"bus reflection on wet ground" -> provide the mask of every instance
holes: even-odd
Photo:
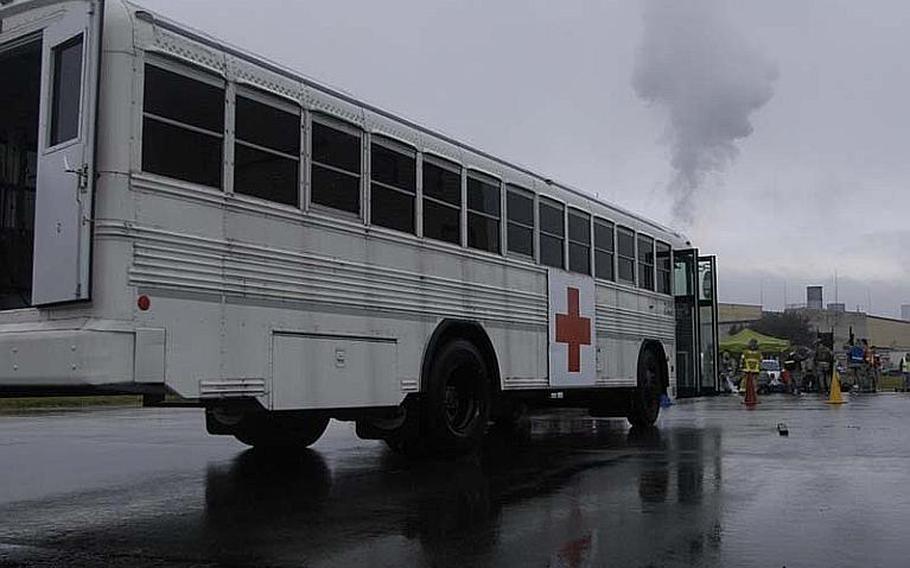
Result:
[[[636,432],[620,420],[595,420],[573,412],[536,417],[525,435],[491,434],[481,455],[456,461],[406,460],[376,442],[356,440],[350,424],[334,423],[313,450],[279,458],[247,449],[228,439],[207,437],[199,430],[199,411],[128,410],[0,415],[0,566],[98,565],[139,567],[152,565],[321,566],[905,566],[903,523],[910,513],[905,484],[910,462],[910,431],[903,426],[910,395],[853,396],[848,405],[836,409],[813,397],[781,397],[765,397],[757,411],[745,411],[735,397],[686,401],[664,412],[659,429]],[[777,422],[787,422],[790,436],[778,436]]]
[[[319,451],[280,460],[250,450],[241,454],[230,464],[209,467],[206,475],[205,531],[221,551],[240,551],[237,542],[252,544],[243,555],[258,549],[261,556],[251,560],[265,562],[274,551],[281,550],[282,562],[304,557],[319,565],[392,565],[399,561],[433,565],[538,565],[543,562],[569,566],[600,557],[625,566],[645,558],[688,565],[716,549],[721,532],[712,501],[721,481],[719,453],[705,452],[705,438],[713,452],[719,450],[721,430],[678,429],[671,432],[627,430],[621,423],[557,417],[536,421],[529,440],[494,434],[481,456],[454,462],[409,462],[385,452],[368,471],[352,470],[335,475]]]

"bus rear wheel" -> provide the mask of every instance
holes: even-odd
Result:
[[[236,427],[233,433],[236,439],[245,444],[258,449],[303,449],[315,443],[327,429],[329,418],[325,416],[277,416],[268,412],[263,412],[248,416]]]
[[[486,362],[482,354],[472,342],[462,339],[457,339],[446,344],[438,351],[428,376],[425,403],[423,410],[428,447],[430,453],[461,454],[476,450],[481,445],[490,415],[490,385]]]
[[[646,348],[640,355],[638,365],[638,385],[632,396],[630,412],[628,419],[633,427],[646,428],[654,425],[658,417],[660,409],[660,397],[663,391],[661,380],[661,363],[658,355],[652,348]]]

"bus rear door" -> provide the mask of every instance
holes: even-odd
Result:
[[[14,247],[18,252],[31,250],[31,262],[15,264],[21,272],[31,269],[31,278],[26,274],[15,275],[20,287],[26,282],[31,289],[21,293],[22,303],[40,306],[89,298],[94,162],[101,34],[102,4],[96,0],[83,0],[56,4],[45,2],[13,2],[0,9],[0,56],[5,52],[12,58],[35,53],[33,70],[29,72],[28,65],[11,66],[21,71],[21,82],[6,77],[0,86],[5,98],[39,97],[37,123],[0,126],[20,126],[35,132],[34,147],[25,149],[34,156],[34,164],[24,166],[35,170],[32,176],[34,187],[22,186],[24,196],[33,191],[33,212],[27,211],[29,218],[20,221],[32,230],[26,232],[32,243],[19,243]],[[35,73],[37,90],[29,87],[30,73]],[[33,53],[22,45],[35,45]],[[10,189],[10,195],[21,193]]]

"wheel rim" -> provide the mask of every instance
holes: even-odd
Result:
[[[479,372],[477,368],[467,365],[456,367],[449,375],[445,383],[443,405],[444,415],[447,426],[451,431],[459,435],[465,434],[482,410],[482,405],[478,391]]]

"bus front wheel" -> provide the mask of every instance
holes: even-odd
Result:
[[[243,443],[258,449],[303,449],[315,443],[327,429],[329,418],[324,416],[276,416],[266,412],[245,417],[232,433],[236,439]]]
[[[424,413],[426,432],[430,450],[435,453],[467,453],[478,448],[482,442],[490,415],[490,383],[486,363],[482,354],[472,342],[462,339],[456,339],[445,344],[437,353],[428,377]]]
[[[634,427],[646,428],[654,425],[658,417],[660,409],[660,397],[663,391],[661,381],[661,363],[658,355],[653,349],[647,348],[640,354],[638,365],[638,385],[632,396],[630,413],[627,418]]]

